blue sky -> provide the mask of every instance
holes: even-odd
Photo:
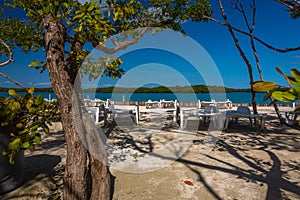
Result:
[[[183,56],[177,52],[179,43],[176,39],[170,41],[161,39],[156,42],[169,47],[165,50],[150,48],[145,48],[147,45],[142,48],[132,49],[122,54],[124,71],[131,72],[123,79],[128,81],[111,80],[106,78],[101,78],[99,85],[104,86],[118,85],[138,87],[144,84],[150,84],[150,80],[142,77],[153,77],[153,84],[170,85],[199,84],[212,83],[214,79],[218,80],[222,77],[222,84],[228,87],[241,88],[249,88],[249,78],[246,65],[240,56],[226,27],[223,27],[212,22],[206,23],[198,23],[188,22],[182,25],[187,33],[188,37],[198,43],[203,49],[202,53],[198,53],[192,47],[186,46],[186,53],[193,56],[189,58],[186,54]],[[300,46],[300,19],[293,20],[281,5],[273,0],[257,0],[257,15],[255,31],[255,35],[270,44],[276,47],[281,48]],[[0,68],[1,72],[5,73],[26,86],[45,87],[50,87],[50,82],[47,70],[42,75],[37,70],[27,67],[31,60],[44,58],[43,53],[31,53],[27,55],[15,48],[14,53],[15,62],[7,66]],[[284,79],[275,71],[275,66],[278,66],[288,73],[291,68],[299,68],[300,60],[300,52],[295,52],[282,54],[270,50],[256,42],[265,81],[274,81],[284,84]],[[224,6],[229,19],[233,25],[246,31],[241,15],[230,7],[230,1],[224,0]],[[242,35],[237,33],[238,38],[241,45],[252,64],[254,68],[254,79],[259,80],[248,38]],[[218,5],[216,0],[212,1],[214,17],[222,21]],[[201,64],[201,72],[197,71],[197,66],[193,66],[193,62],[199,62],[196,60],[207,60],[208,64]],[[0,87],[12,87],[13,85],[3,78],[0,78]],[[216,68],[219,74],[215,73],[207,73],[212,68]],[[210,80],[204,80],[208,75],[204,74],[211,74]],[[12,15],[21,16],[21,14],[11,12]],[[205,58],[200,56],[205,54]],[[139,80],[144,80],[144,82],[139,82]],[[134,75],[135,78],[130,77]]]

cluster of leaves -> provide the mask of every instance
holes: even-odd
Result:
[[[203,17],[206,16],[210,16],[212,15],[211,6],[208,0],[198,0],[194,1],[188,0],[149,0],[149,2],[153,8],[155,8],[153,13],[155,18],[160,20],[161,21],[169,20],[173,20],[176,22],[170,26],[173,30],[179,31],[183,31],[180,26],[180,23],[190,19],[194,21],[205,21],[207,20]]]
[[[12,127],[17,131],[10,133],[11,139],[7,149],[2,153],[9,156],[9,162],[13,164],[15,154],[22,149],[28,149],[34,152],[36,144],[40,143],[41,139],[41,130],[48,134],[49,130],[48,125],[51,125],[51,121],[59,116],[60,112],[56,104],[54,103],[45,101],[43,95],[33,96],[34,88],[30,88],[27,93],[21,95],[16,93],[15,90],[9,90],[8,92],[10,96],[9,98],[0,97],[0,123],[1,127]]]
[[[20,23],[20,30],[27,30],[27,32],[19,36],[26,37],[23,41],[30,41],[30,44],[15,44],[22,48],[30,48],[45,47],[44,41],[43,26],[45,16],[50,16],[59,23],[63,24],[66,36],[66,55],[70,76],[75,76],[85,58],[90,52],[86,47],[90,44],[95,48],[99,45],[106,49],[108,49],[104,44],[106,40],[121,33],[143,27],[161,27],[184,32],[181,27],[181,23],[189,19],[196,21],[204,20],[203,16],[209,16],[212,14],[208,0],[198,0],[194,1],[190,0],[169,0],[165,1],[157,0],[142,1],[126,0],[108,0],[103,4],[99,4],[99,1],[88,1],[83,4],[79,1],[69,0],[51,0],[47,1],[41,0],[32,1],[24,0],[5,0],[8,6],[15,8],[23,8],[26,13],[30,23],[19,21],[15,23]],[[124,72],[120,66],[121,63],[119,58],[115,58],[116,60],[109,63],[106,70],[97,70],[105,74],[98,73],[98,76],[103,75],[116,77],[121,76]],[[46,63],[40,60],[31,62],[30,67],[46,70]],[[135,35],[131,33],[129,37],[113,42],[116,45],[121,44],[118,42],[130,39],[135,39],[135,36],[140,37],[138,33]],[[14,42],[14,39],[4,37],[4,41],[10,40]],[[91,77],[96,77],[95,69],[92,73]],[[11,33],[17,31],[8,31]]]
[[[267,82],[259,81],[254,83],[253,86],[254,90],[258,92],[267,92],[267,93],[264,98],[265,101],[271,97],[275,98],[274,99],[271,103],[271,104],[275,102],[276,101],[287,102],[291,102],[296,100],[300,100],[300,72],[298,69],[294,68],[290,70],[291,75],[284,74],[280,68],[276,67],[276,69],[279,73],[283,75],[283,76],[287,81],[289,85],[289,87],[285,87],[273,82]],[[296,112],[300,112],[300,106],[298,106],[295,111]]]
[[[296,0],[275,0],[278,2],[284,5],[285,6],[289,9],[288,11],[293,19],[296,19],[300,17],[300,2]]]
[[[40,31],[35,29],[34,26],[16,19],[14,19],[10,16],[6,17],[3,16],[3,8],[0,7],[0,38],[6,42],[6,44],[12,48],[14,46],[23,46],[22,50],[27,53],[31,50],[35,52],[38,51],[39,48],[44,45],[43,40],[41,40],[40,35]],[[8,51],[2,47],[0,47],[0,57],[3,54],[7,56]],[[13,32],[15,34],[10,34]]]
[[[89,76],[89,80],[98,79],[99,75],[100,74],[111,77],[114,79],[118,77],[120,78],[125,72],[120,66],[122,63],[122,59],[120,58],[115,59],[114,57],[109,56],[94,58],[90,56],[87,56],[84,63],[82,65],[82,73],[90,75]]]

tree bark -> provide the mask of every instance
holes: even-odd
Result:
[[[83,111],[81,121],[83,121],[86,134],[85,133],[85,138],[82,138],[83,141],[88,150],[89,160],[89,166],[91,178],[91,189],[90,200],[109,200],[111,195],[111,175],[109,171],[107,159],[107,150],[105,145],[106,141],[106,138],[103,132],[99,132],[96,127],[88,112]]]
[[[45,28],[46,50],[46,60],[52,86],[57,98],[57,100],[61,110],[61,117],[67,148],[67,153],[65,173],[64,181],[63,198],[67,200],[87,199],[87,152],[79,137],[75,126],[75,122],[72,110],[72,100],[73,86],[69,76],[66,70],[66,63],[64,33],[63,27],[61,22],[57,21],[48,14],[45,18]]]
[[[92,187],[91,200],[107,200],[111,199],[111,189],[110,191],[111,185],[111,175],[108,168],[106,164],[91,156],[90,158],[91,166],[92,183]]]

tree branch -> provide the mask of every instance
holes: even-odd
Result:
[[[202,17],[218,24],[226,27],[230,27],[233,30],[242,34],[249,36],[251,38],[252,38],[266,47],[270,49],[281,53],[285,53],[289,52],[296,51],[300,50],[300,45],[299,47],[295,47],[282,49],[275,47],[265,42],[261,39],[253,35],[249,34],[249,33],[239,29],[229,24],[224,23],[214,18],[207,16]]]
[[[255,58],[257,68],[260,78],[261,81],[264,81],[260,63],[259,56],[258,56],[254,40],[255,39],[251,38],[250,39],[251,46],[253,50],[253,54]],[[249,31],[252,36],[255,28],[256,20],[256,0],[252,0],[252,25],[250,29],[249,27]],[[245,11],[244,12],[245,14]]]
[[[251,29],[250,26],[250,24],[247,16],[244,9],[243,4],[239,1],[241,0],[236,0],[234,4],[234,8],[239,11],[242,15],[246,24],[246,25],[249,31]]]
[[[284,0],[274,0],[279,3],[280,3],[285,6],[287,7],[291,10],[295,9],[296,5],[288,1]],[[299,1],[292,1],[295,2],[297,4],[299,4]]]
[[[1,39],[0,40],[0,44],[4,46],[8,51],[9,52],[9,56],[8,60],[2,63],[0,63],[0,67],[6,66],[7,65],[12,62],[14,62],[13,55],[13,53],[10,47]]]
[[[115,39],[111,37],[112,43],[116,46],[113,48],[109,48],[103,43],[104,44],[99,44],[98,41],[93,40],[92,43],[94,48],[103,52],[107,54],[111,55],[122,49],[123,49],[135,43],[141,38],[142,38],[144,34],[148,31],[149,27],[145,27],[147,28],[144,28],[137,38],[137,39],[130,40],[121,42],[122,43],[118,43],[114,40]]]
[[[6,66],[7,65],[12,62],[14,62],[13,55],[13,53],[10,47],[0,38],[0,44],[4,46],[8,51],[9,52],[9,56],[8,60],[2,63],[0,63],[0,67]],[[27,90],[27,88],[7,75],[1,72],[0,71],[0,76],[1,76],[7,79],[16,85],[22,88],[23,89]]]
[[[7,75],[1,72],[0,71],[0,76],[1,76],[7,79],[16,85],[25,90],[29,90],[27,88],[18,82],[13,79]]]
[[[235,34],[231,25],[230,24],[224,9],[222,4],[222,0],[218,0],[220,9],[222,14],[222,16],[225,22],[229,32],[233,39],[236,47],[238,50],[242,58],[247,66],[248,71],[249,75],[251,89],[252,97],[252,103],[253,111],[256,115],[258,113],[257,110],[255,93],[253,89],[253,75],[252,68],[251,64],[249,60],[246,56]]]

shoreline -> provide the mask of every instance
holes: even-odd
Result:
[[[114,101],[114,105],[118,105],[123,106],[121,105],[128,106],[133,106],[138,104],[140,106],[145,106],[146,102],[147,101],[136,101],[124,102]],[[181,108],[182,107],[195,107],[197,106],[197,102],[179,102]],[[232,103],[232,107],[244,106],[248,106],[252,107],[252,104],[250,103]],[[291,109],[293,105],[292,103],[290,104],[276,104],[280,107],[291,107]],[[266,104],[257,104],[257,107],[273,107],[272,105]]]
[[[173,100],[178,99],[180,103],[184,106],[191,103],[191,106],[194,106],[193,101],[196,102],[199,100],[202,101],[211,101],[211,99],[215,99],[217,101],[225,101],[228,99],[235,105],[251,105],[251,93],[247,92],[228,92],[223,95],[216,94],[212,95],[214,93],[175,93],[177,94],[171,93],[125,93],[127,92],[119,93],[103,93],[96,92],[92,93],[83,93],[83,98],[88,98],[89,95],[93,99],[100,99],[106,101],[107,98],[121,105],[134,105],[137,101],[140,105],[144,105],[148,100],[159,101],[160,99],[164,99],[168,101],[172,101]],[[35,91],[35,95],[42,94],[44,98],[51,101],[56,99],[56,95],[52,92],[41,92]],[[264,93],[257,93],[256,97],[257,105],[260,106],[266,106],[271,102],[267,101],[263,101]],[[293,102],[289,102],[285,103],[281,102],[276,102],[280,106],[288,106],[293,104]],[[7,92],[0,92],[0,95],[7,98],[9,96]]]

